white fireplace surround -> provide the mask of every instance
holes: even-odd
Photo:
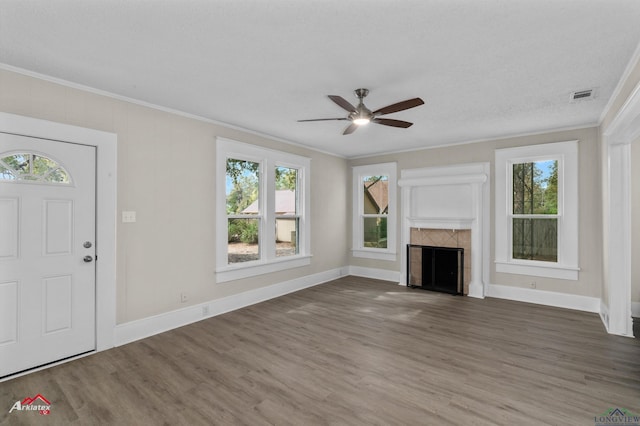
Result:
[[[401,284],[406,284],[407,268],[407,260],[406,245],[410,243],[410,228],[437,229],[471,229],[471,278],[468,295],[472,297],[484,298],[489,280],[490,255],[489,214],[490,193],[489,189],[490,163],[470,163],[450,166],[402,170],[398,184],[402,189],[401,222]]]

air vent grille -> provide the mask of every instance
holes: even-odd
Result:
[[[596,96],[595,95],[594,89],[589,89],[585,90],[577,91],[571,93],[570,98],[570,102],[574,102],[592,99]]]

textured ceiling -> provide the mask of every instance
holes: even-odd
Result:
[[[237,126],[348,157],[458,143],[548,130],[596,124],[640,41],[640,1],[634,0],[421,0],[385,1],[311,0],[170,0],[158,1],[105,0],[0,0],[0,63]],[[340,95],[354,104],[353,90],[361,86],[371,89],[365,103],[371,110],[413,97],[424,98],[426,105],[386,116],[416,123],[409,130],[370,124],[347,136],[340,135],[347,123],[338,121],[297,123],[298,119],[347,116],[326,94]],[[595,87],[596,99],[570,104],[570,92]]]

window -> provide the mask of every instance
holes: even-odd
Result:
[[[224,139],[217,139],[217,205],[217,281],[222,282],[310,264],[309,181],[310,159],[303,157]]]
[[[0,180],[20,182],[31,182],[61,184],[70,184],[71,182],[69,175],[66,170],[55,161],[49,158],[33,153],[16,153],[0,157]]]
[[[373,165],[353,167],[353,193],[355,198],[353,204],[353,244],[352,251],[354,256],[384,260],[396,260],[396,246],[395,242],[396,224],[396,163],[385,163]]]
[[[578,276],[578,186],[577,141],[573,141],[496,150],[496,271],[518,274],[576,280]]]
[[[259,173],[260,163],[234,158],[226,158],[226,167],[225,191],[226,199],[227,229],[227,238],[228,242],[227,249],[228,264],[232,264],[260,260],[260,221],[262,217],[259,202],[260,188]]]
[[[276,257],[292,256],[300,253],[298,241],[300,217],[298,205],[297,189],[298,183],[298,169],[290,167],[276,166],[275,171],[276,184],[275,201],[276,252]]]
[[[558,196],[558,160],[553,160],[512,163],[512,195],[510,220],[512,231],[512,258],[553,262],[557,262],[557,234],[558,212],[557,204]]]

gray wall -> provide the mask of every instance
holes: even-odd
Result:
[[[0,70],[0,111],[116,133],[118,137],[118,211],[127,210],[137,211],[137,223],[117,223],[117,322],[121,323],[158,314],[253,289],[345,266],[347,246],[347,173],[346,160],[252,134],[60,85],[5,70]],[[221,284],[215,284],[215,140],[218,136],[311,157],[312,262],[310,266]],[[180,303],[180,292],[188,292],[189,303]]]
[[[631,198],[632,218],[632,251],[631,255],[632,263],[632,277],[631,300],[640,305],[640,209],[640,140],[635,140],[631,146],[631,167],[632,171],[631,182],[632,200]],[[633,92],[640,83],[640,59],[637,59],[635,64],[630,64],[628,76],[621,83],[619,92],[615,98],[611,101],[611,106],[603,118],[600,128],[600,136],[605,131],[614,119]],[[603,202],[604,204],[608,196],[606,185],[608,184],[606,173],[603,177]],[[602,158],[603,170],[606,162],[606,151],[603,145],[603,154]],[[603,256],[606,264],[608,254],[605,249]],[[607,302],[606,293],[603,301]],[[602,232],[606,234],[606,227]],[[603,214],[607,215],[606,208]]]
[[[5,70],[0,70],[0,111],[118,133],[118,210],[136,210],[138,222],[131,224],[117,224],[117,322],[122,323],[311,274],[350,265],[400,271],[399,259],[393,262],[376,261],[351,257],[351,166],[397,161],[399,173],[401,169],[489,161],[493,169],[494,149],[579,139],[580,161],[580,278],[576,282],[496,273],[492,266],[490,283],[526,288],[534,280],[538,289],[595,297],[607,297],[603,292],[603,216],[602,201],[605,196],[600,131],[608,125],[640,79],[640,61],[633,69],[599,128],[590,128],[489,141],[471,144],[347,160],[253,134],[68,87]],[[312,262],[310,266],[222,284],[215,284],[215,140],[219,136],[311,157]],[[633,216],[633,259],[640,253],[640,220],[637,214]],[[634,262],[632,300],[640,303],[640,262]],[[633,212],[640,210],[640,184],[633,186]],[[632,164],[640,164],[640,141],[632,147]],[[179,295],[184,290],[190,295],[189,303],[181,304]],[[640,182],[640,167],[633,167],[633,182]],[[493,228],[493,187],[491,187],[491,224]],[[493,232],[491,232],[491,256],[493,260]],[[186,158],[185,165],[175,163]]]
[[[353,166],[394,161],[398,162],[398,174],[403,169],[477,162],[490,162],[493,175],[494,149],[575,140],[579,140],[579,232],[580,240],[579,265],[581,269],[578,281],[561,280],[512,274],[496,273],[492,263],[490,274],[490,283],[510,286],[530,288],[531,282],[535,281],[537,289],[585,296],[600,297],[602,282],[602,234],[600,156],[598,128],[590,128],[489,141],[443,148],[438,148],[357,159],[349,161],[349,166]],[[400,270],[399,258],[394,262],[375,261],[349,256],[349,264],[353,265],[393,270]],[[494,225],[494,179],[491,175],[491,229]],[[494,259],[494,235],[491,231],[491,259]],[[396,232],[400,232],[400,221]]]

